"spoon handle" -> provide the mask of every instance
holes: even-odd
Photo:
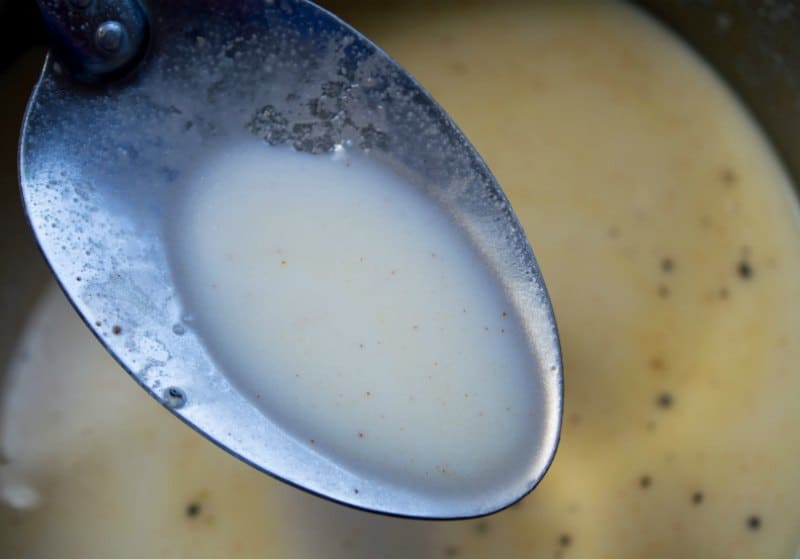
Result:
[[[137,0],[36,0],[50,35],[52,48],[60,62],[79,80],[96,83],[112,79],[131,69],[140,58],[146,49],[148,34],[148,23],[146,11]]]

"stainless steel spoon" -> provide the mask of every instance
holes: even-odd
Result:
[[[559,436],[562,407],[562,372],[559,342],[550,302],[530,246],[503,192],[478,154],[443,110],[405,71],[362,35],[326,11],[305,0],[154,0],[144,9],[133,0],[39,0],[53,36],[53,47],[27,109],[20,145],[20,178],[25,208],[40,247],[67,296],[101,342],[137,382],[181,419],[224,449],[253,466],[298,487],[348,505],[395,515],[430,518],[459,518],[488,514],[512,504],[536,486],[552,460]],[[539,455],[527,466],[525,479],[490,497],[432,495],[413,487],[392,487],[376,479],[364,479],[294,439],[231,386],[191,327],[191,317],[183,316],[164,247],[165,210],[182,177],[207,150],[243,134],[254,135],[273,145],[286,144],[304,152],[325,153],[342,144],[386,162],[417,182],[461,224],[502,280],[523,320],[547,403]],[[86,398],[103,398],[96,387],[86,386]]]

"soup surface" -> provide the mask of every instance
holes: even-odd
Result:
[[[763,137],[726,87],[672,35],[630,7],[618,4],[539,3],[424,4],[401,3],[333,6],[411,70],[453,116],[486,159],[509,196],[535,248],[553,300],[562,338],[566,378],[565,422],[559,452],[542,484],[517,506],[493,516],[471,521],[434,523],[387,518],[342,508],[282,485],[239,463],[169,416],[116,367],[53,288],[34,313],[9,375],[3,404],[0,527],[0,556],[41,558],[242,557],[589,557],[792,557],[800,541],[800,410],[795,401],[800,389],[800,227],[789,181]]]

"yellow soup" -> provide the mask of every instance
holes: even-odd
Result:
[[[169,416],[112,362],[53,288],[32,317],[4,393],[0,489],[0,556],[13,558],[276,557],[284,558],[571,557],[619,559],[629,557],[792,557],[800,541],[800,373],[800,230],[789,181],[765,140],[727,88],[676,38],[629,6],[598,3],[504,3],[412,5],[406,2],[381,6],[343,5],[341,12],[416,75],[464,129],[504,186],[533,244],[550,289],[562,337],[566,376],[565,420],[560,451],[542,484],[516,507],[482,520],[436,523],[387,518],[343,508],[282,485],[236,461]]]

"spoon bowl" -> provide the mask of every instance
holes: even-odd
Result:
[[[26,212],[40,248],[69,299],[104,346],[142,387],[198,432],[243,461],[286,482],[347,505],[394,515],[427,518],[464,518],[492,513],[519,500],[539,482],[552,460],[560,431],[563,391],[561,358],[553,311],[534,256],[507,199],[483,161],[449,117],[409,75],[375,45],[333,15],[311,3],[282,1],[166,0],[149,4],[148,48],[132,72],[89,85],[55,56],[49,55],[25,115],[19,152],[20,180]],[[292,437],[231,385],[206,348],[183,309],[165,248],[169,209],[183,180],[211,151],[244,136],[316,155],[345,147],[389,166],[418,186],[454,218],[500,280],[522,322],[546,402],[539,451],[520,479],[491,494],[437,496],[411,486],[396,486],[358,475]]]

